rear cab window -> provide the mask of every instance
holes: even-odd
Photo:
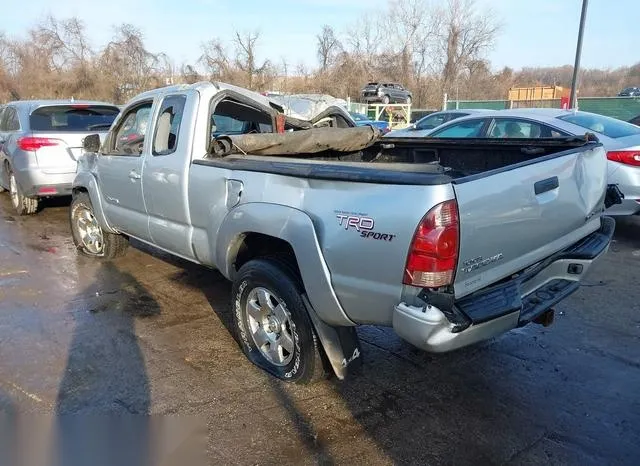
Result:
[[[559,119],[611,138],[621,138],[636,135],[640,135],[640,127],[624,121],[600,115],[583,112],[577,112],[556,117]]]
[[[107,131],[119,113],[119,109],[115,106],[101,105],[75,104],[68,105],[56,105],[39,107],[32,112],[29,118],[30,129],[35,132],[78,132]]]
[[[165,97],[162,103],[156,125],[153,142],[153,148],[152,152],[154,156],[163,155],[167,155],[175,152],[177,146],[180,128],[186,102],[186,95],[182,94],[178,95],[170,95]]]
[[[226,97],[216,104],[213,108],[210,114],[209,125],[209,141],[210,141],[221,135],[235,135],[255,133],[270,133],[274,132],[272,115],[268,113],[238,101],[230,97]]]

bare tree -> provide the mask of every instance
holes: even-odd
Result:
[[[235,65],[246,75],[246,84],[249,89],[255,89],[257,83],[256,78],[264,81],[264,75],[270,71],[270,63],[267,59],[258,67],[256,55],[257,42],[259,38],[259,32],[241,34],[236,31],[234,42],[236,49],[236,54]]]
[[[114,39],[105,47],[100,58],[100,65],[112,88],[112,98],[117,101],[121,101],[158,83],[158,69],[159,61],[158,56],[150,52],[146,49],[141,31],[134,26],[126,23],[116,27]]]
[[[474,0],[449,0],[447,10],[443,14],[444,18],[439,36],[440,54],[443,60],[442,75],[442,87],[445,92],[450,90],[453,83],[457,80],[459,73],[465,70],[472,63],[483,58],[483,54],[492,46],[500,27],[495,21],[490,12],[477,13]]]
[[[204,66],[207,73],[211,79],[223,80],[227,79],[231,75],[232,65],[227,52],[221,41],[215,38],[202,45],[202,54],[197,62]]]
[[[325,73],[332,62],[336,54],[341,50],[342,46],[335,34],[333,28],[327,25],[324,25],[320,34],[316,36],[317,40],[317,53],[320,64],[320,72]]]

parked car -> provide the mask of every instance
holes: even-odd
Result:
[[[41,100],[37,101],[17,101],[6,104],[0,117],[0,190],[9,190],[13,206],[19,215],[32,214],[37,211],[39,200],[44,197],[65,196],[71,195],[71,186],[76,173],[77,163],[82,156],[82,142],[84,137],[97,132],[104,135],[119,112],[118,106],[103,102],[58,100]]]
[[[306,122],[284,116],[286,132],[274,134],[283,112],[262,96],[224,83],[206,83],[152,90],[133,98],[116,120],[102,145],[97,135],[85,138],[85,151],[74,183],[70,219],[73,238],[79,252],[97,259],[110,259],[123,254],[131,237],[183,258],[216,269],[232,282],[232,324],[242,350],[253,363],[285,381],[308,382],[322,377],[326,360],[340,379],[362,362],[355,326],[362,324],[392,326],[400,337],[427,351],[449,351],[533,322],[549,323],[556,303],[578,289],[583,276],[608,248],[616,222],[601,215],[610,190],[602,173],[606,166],[605,151],[599,143],[577,138],[561,141],[481,141],[465,149],[458,142],[433,139],[381,139],[372,127],[347,127],[346,121],[328,128],[315,128],[319,115]],[[150,108],[149,131],[133,157],[119,145],[124,123],[144,107]],[[227,135],[216,131],[219,117],[240,121],[247,134]]]
[[[379,128],[383,134],[388,133],[390,129],[388,122],[384,121],[372,120],[366,115],[360,113],[354,112],[350,112],[351,117],[353,118],[357,126],[371,126]]]
[[[493,110],[475,109],[461,109],[459,110],[446,110],[432,113],[422,118],[415,123],[406,128],[395,130],[387,133],[387,137],[423,137],[427,135],[436,128],[445,123],[461,117],[473,114],[480,114],[490,112]]]
[[[611,208],[607,213],[611,215],[632,215],[640,213],[640,127],[620,120],[588,112],[556,109],[519,109],[498,111],[492,114],[467,116],[446,124],[433,131],[429,136],[436,138],[549,138],[573,136],[581,136],[588,132],[595,133],[607,151],[609,183],[618,185],[625,197],[622,203]]]
[[[401,85],[397,83],[379,82],[369,82],[361,91],[361,100],[365,103],[370,103],[379,102],[384,104],[397,103],[412,104],[412,93],[406,89]]]
[[[629,87],[622,90],[622,91],[618,93],[618,96],[623,97],[625,97],[640,96],[640,87]]]

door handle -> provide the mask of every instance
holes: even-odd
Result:
[[[134,181],[137,180],[141,179],[141,175],[136,172],[137,171],[133,170],[128,175],[130,179]]]
[[[555,176],[550,178],[536,182],[534,185],[534,189],[535,195],[538,195],[550,191],[559,187],[559,181],[557,176]]]

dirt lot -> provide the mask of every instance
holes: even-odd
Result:
[[[282,384],[259,371],[246,360],[228,331],[230,286],[218,273],[170,258],[134,242],[126,257],[108,265],[77,256],[70,238],[66,206],[62,201],[29,218],[14,217],[5,193],[0,198],[0,410],[61,415],[71,413],[139,413],[197,415],[208,425],[207,453],[210,463],[243,464],[339,463],[346,464],[638,464],[640,456],[640,219],[620,220],[612,249],[578,293],[559,306],[553,327],[529,326],[485,343],[447,355],[425,355],[402,342],[388,329],[364,328],[360,331],[365,361],[363,375],[349,381],[328,380],[314,386],[294,387]]]

